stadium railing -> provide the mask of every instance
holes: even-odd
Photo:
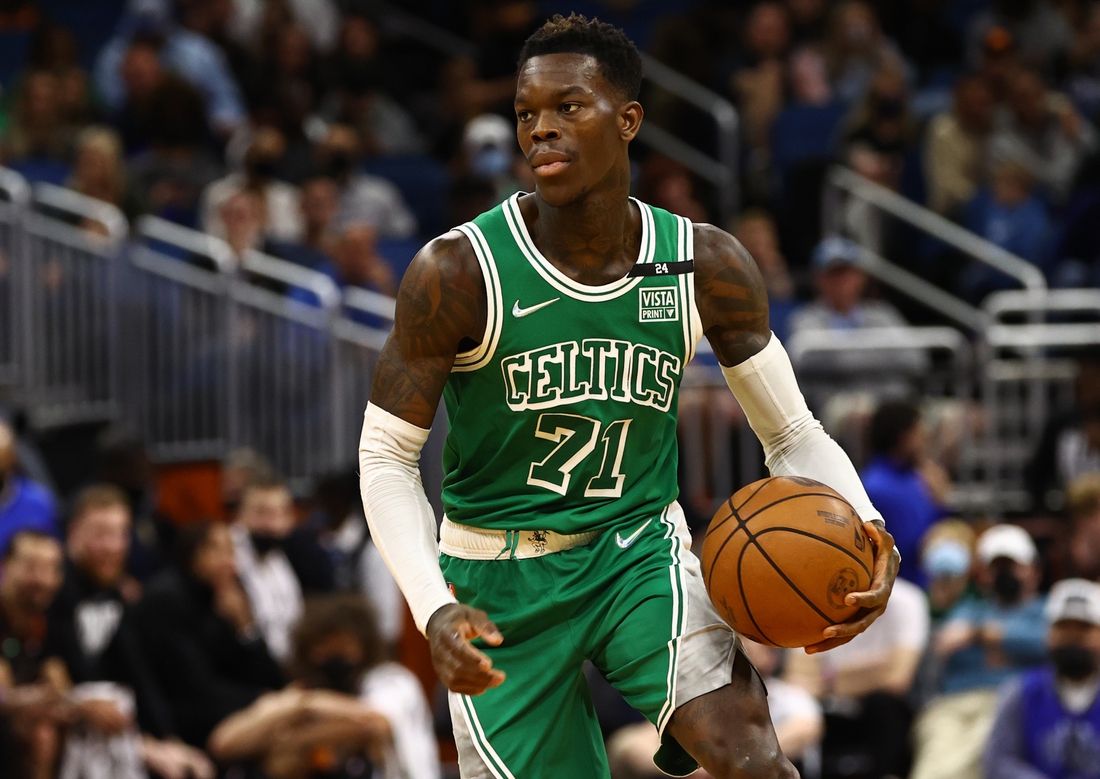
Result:
[[[24,341],[26,337],[25,284],[23,263],[17,261],[23,250],[17,243],[21,237],[19,224],[31,196],[30,188],[22,176],[5,168],[0,168],[0,387],[13,388],[22,381],[21,371],[22,355],[27,347]]]

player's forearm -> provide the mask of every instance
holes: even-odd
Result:
[[[873,506],[850,459],[841,447],[825,433],[820,423],[809,410],[798,386],[790,360],[783,346],[773,334],[765,348],[740,364],[722,369],[727,382],[744,411],[751,426],[764,447],[767,465],[773,475],[800,476],[822,482],[838,492],[850,503],[863,521],[882,521],[882,516]]]
[[[367,405],[359,453],[362,499],[373,540],[410,606],[417,628],[424,634],[429,618],[439,607],[457,601],[447,587],[439,566],[435,516],[425,494],[418,466],[420,452],[430,431],[415,426],[372,404]]]

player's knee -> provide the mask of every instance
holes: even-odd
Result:
[[[773,748],[758,746],[752,749],[746,750],[743,744],[736,748],[732,742],[720,743],[712,745],[710,752],[702,761],[710,774],[717,779],[798,779],[798,772],[777,747]]]

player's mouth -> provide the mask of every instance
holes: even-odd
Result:
[[[563,153],[557,152],[538,152],[531,157],[530,162],[533,172],[540,176],[550,176],[559,173],[567,167],[570,163],[569,157]]]

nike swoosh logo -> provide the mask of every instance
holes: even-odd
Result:
[[[619,547],[623,549],[629,548],[648,525],[652,522],[652,518],[644,523],[635,531],[624,540],[619,532],[616,533],[616,542]]]
[[[552,304],[561,299],[559,298],[555,298],[527,308],[521,308],[518,299],[514,304],[512,311],[513,316],[517,318],[521,318]]]

